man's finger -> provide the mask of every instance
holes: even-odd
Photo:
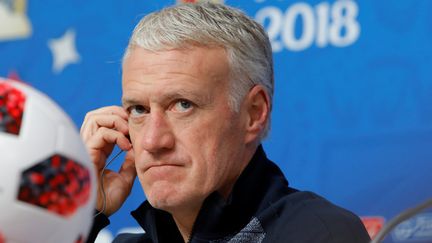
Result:
[[[81,128],[80,134],[84,141],[86,141],[95,134],[100,127],[105,127],[113,129],[121,132],[124,134],[128,134],[129,132],[128,124],[127,120],[126,120],[121,117],[117,115],[105,114],[94,114],[91,118],[90,117],[84,125]]]
[[[102,149],[108,144],[116,144],[123,150],[127,150],[127,151],[131,148],[131,144],[126,136],[122,132],[107,128],[103,127],[100,127],[96,133],[94,135],[88,142],[88,147],[91,149]]]
[[[121,167],[119,171],[119,173],[126,182],[130,184],[131,188],[132,186],[137,174],[136,172],[135,163],[133,155],[133,149],[132,149],[128,151],[125,157],[125,160]]]
[[[87,113],[82,124],[80,132],[83,137],[84,133],[87,137],[89,133],[94,132],[95,132],[95,127],[93,123],[93,122],[97,116],[102,115],[112,115],[121,117],[122,119],[127,121],[128,117],[127,113],[122,107],[118,106],[109,106],[107,107],[103,107],[96,110],[91,111]]]

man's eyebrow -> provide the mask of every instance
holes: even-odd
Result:
[[[137,100],[133,98],[122,98],[122,104],[123,106],[127,106],[135,104],[137,104],[141,103]]]
[[[198,103],[205,104],[210,102],[211,98],[210,96],[206,94],[188,91],[188,90],[181,89],[174,92],[166,94],[167,95],[162,98],[169,100],[182,99],[182,98],[186,99],[190,99],[190,100]]]
[[[158,98],[159,102],[169,101],[179,99],[188,99],[199,104],[209,104],[211,101],[211,96],[206,94],[193,92],[187,90],[181,89],[179,90],[174,91],[176,92],[169,92]],[[141,99],[137,99],[132,97],[124,97],[123,99],[122,97],[122,102],[123,106],[127,106],[132,105],[144,103]]]

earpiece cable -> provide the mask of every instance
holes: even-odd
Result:
[[[100,188],[102,192],[102,203],[103,203],[101,211],[100,211],[93,216],[96,217],[104,212],[106,208],[106,195],[104,189],[104,185],[103,180],[106,168],[124,151],[122,150],[120,150],[115,156],[110,159],[108,163],[106,163],[101,172],[100,181]]]

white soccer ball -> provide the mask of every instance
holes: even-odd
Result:
[[[70,243],[85,242],[93,221],[97,184],[94,169],[89,156],[76,128],[70,118],[49,98],[40,92],[22,83],[0,78],[0,243],[4,242],[23,243],[32,242],[57,243],[61,242]]]

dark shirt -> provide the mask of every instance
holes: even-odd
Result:
[[[242,173],[234,186],[229,198],[225,200],[216,192],[212,193],[204,202],[195,222],[189,242],[213,242],[217,243],[228,242],[240,243],[245,242],[283,242],[298,243],[315,242],[324,243],[328,242],[337,243],[365,243],[371,241],[359,218],[354,214],[331,203],[325,199],[311,192],[304,192],[291,188],[278,166],[268,160],[261,146],[259,146],[251,161]],[[118,235],[113,242],[184,242],[171,215],[166,212],[154,208],[146,201],[136,210],[131,213],[146,233],[140,234],[133,234],[127,233]],[[98,232],[110,222],[103,214],[96,219],[88,242],[93,242]]]

